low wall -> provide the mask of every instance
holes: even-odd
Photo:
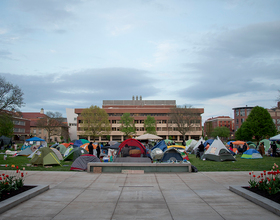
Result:
[[[191,163],[138,163],[116,163],[112,162],[114,163],[88,163],[87,172],[94,173],[121,173],[125,171],[130,171],[134,170],[143,171],[144,173],[167,172],[191,172]]]

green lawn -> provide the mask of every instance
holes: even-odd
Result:
[[[263,159],[241,159],[241,155],[236,155],[236,161],[229,161],[219,162],[204,160],[206,161],[200,160],[201,159],[194,157],[196,156],[192,154],[190,155],[189,156],[190,162],[196,167],[197,167],[198,171],[256,171],[271,170],[274,163],[275,163],[280,165],[280,157],[270,157],[264,156]]]
[[[236,157],[237,161],[234,162],[230,161],[220,162],[208,161],[204,161],[197,158],[192,154],[190,154],[189,157],[191,163],[197,168],[199,172],[202,171],[256,171],[271,170],[274,163],[279,164],[280,166],[280,157],[268,157],[266,156],[262,159],[241,159],[239,154]],[[70,171],[70,166],[71,168],[72,161],[61,162],[61,166],[57,165],[46,168],[41,166],[33,167],[26,166],[30,164],[30,160],[26,157],[22,156],[14,157],[8,156],[6,161],[3,159],[5,155],[1,154],[0,157],[0,170],[11,169],[11,165],[19,166],[19,170],[25,167],[26,170],[41,171]],[[8,166],[7,168],[5,167],[6,163]]]

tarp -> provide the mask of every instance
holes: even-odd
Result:
[[[261,159],[263,158],[259,152],[257,150],[253,149],[250,149],[246,151],[242,154],[241,158],[244,159]]]
[[[169,148],[171,149],[167,149],[164,153],[162,158],[162,162],[173,161],[183,161],[183,158],[180,152],[174,148]]]
[[[90,162],[101,162],[100,159],[93,155],[89,154],[85,154],[80,156],[72,163],[70,170],[87,170],[87,164]]]
[[[225,146],[219,138],[218,136],[217,139],[215,139],[206,152],[202,155],[202,159],[211,160],[220,162],[225,161],[236,161],[236,160],[233,156]]]
[[[46,147],[41,147],[43,148],[38,149],[34,155],[33,156],[30,162],[34,165],[44,165],[42,166],[49,165],[60,165],[60,162],[56,155],[50,148]]]
[[[151,151],[151,156],[153,160],[161,160],[163,156],[164,152],[159,148],[156,148]]]
[[[164,153],[165,150],[167,150],[167,146],[165,141],[163,140],[159,142],[150,150],[152,151],[157,148],[161,149]]]
[[[162,138],[156,135],[150,134],[147,133],[147,134],[142,135],[135,138],[135,139],[140,140],[158,140],[162,139]]]
[[[45,140],[37,137],[33,137],[29,139],[24,140],[27,141],[45,141]]]
[[[79,148],[73,148],[73,149],[64,159],[64,161],[69,160],[75,161],[75,159],[84,154],[88,154],[89,152],[82,148],[78,147]]]
[[[16,155],[21,156],[28,156],[34,152],[29,148],[31,147],[27,148],[17,153],[19,154]]]
[[[279,134],[275,136],[274,136],[269,139],[271,141],[280,141],[280,134]]]
[[[12,139],[3,135],[0,137],[0,146],[8,145],[12,145]]]

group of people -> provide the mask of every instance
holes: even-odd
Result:
[[[93,144],[91,141],[88,146],[89,154],[93,155],[93,151],[94,149]],[[96,149],[97,157],[100,158],[101,149],[99,144],[98,142]]]

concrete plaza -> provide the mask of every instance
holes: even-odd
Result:
[[[247,172],[209,172],[187,173],[163,173],[141,174],[98,174],[82,172],[51,172],[29,171],[24,184],[32,184],[37,185],[39,184],[51,186],[49,190],[5,212],[0,215],[0,219],[39,220],[89,219],[106,220],[104,219],[126,220],[154,219],[167,220],[204,219],[210,220],[229,219],[279,219],[280,217],[228,190],[230,185],[248,185],[249,176]]]

